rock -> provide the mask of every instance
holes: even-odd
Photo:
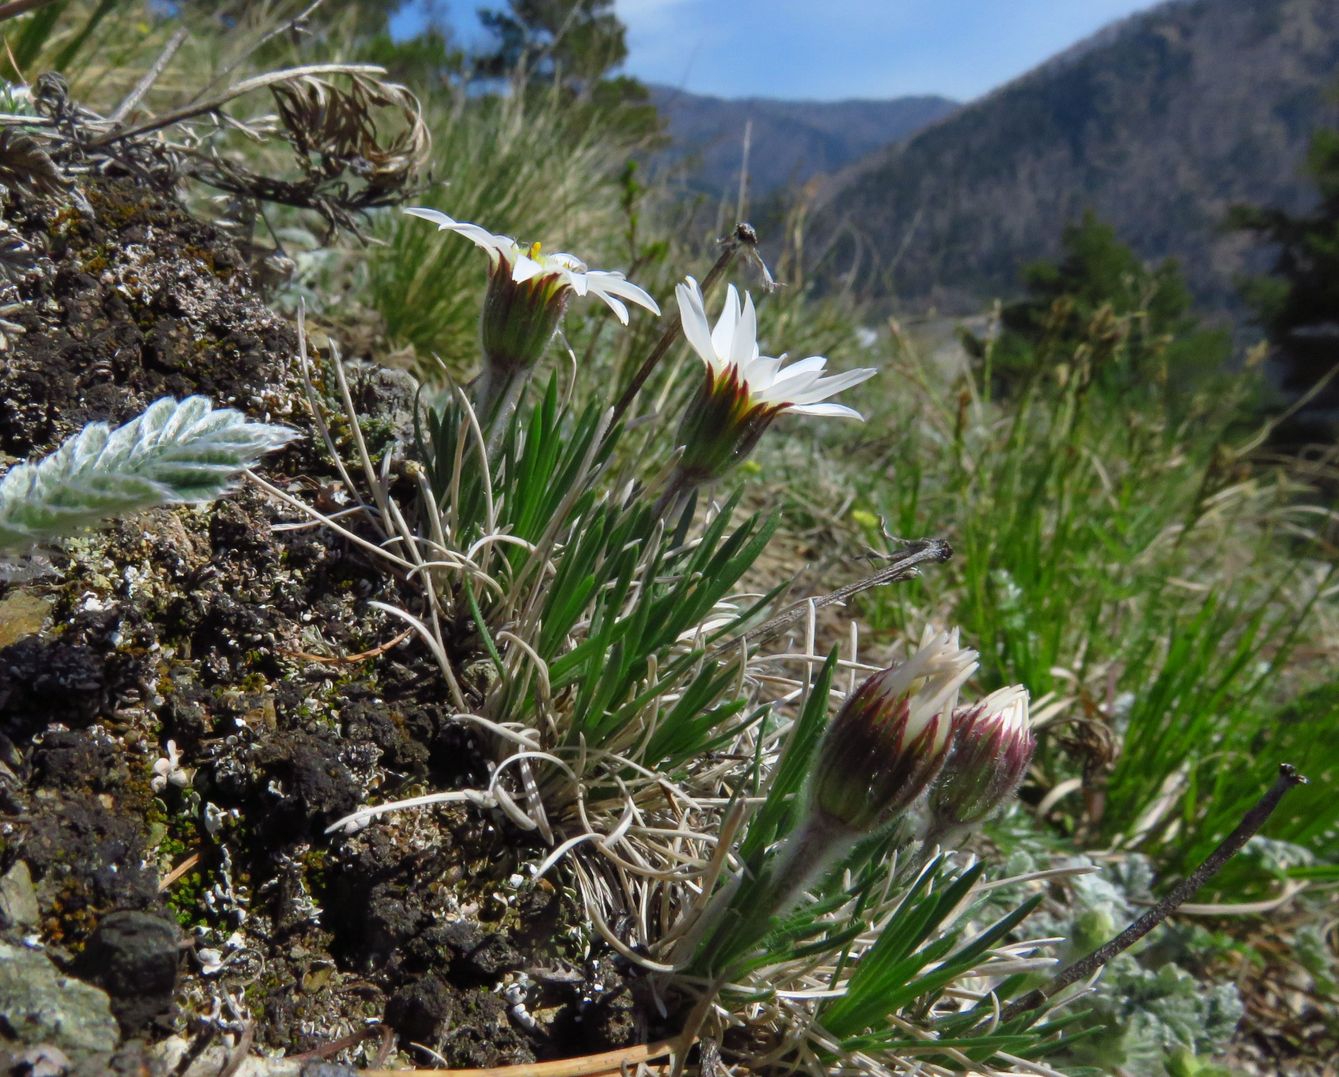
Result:
[[[40,913],[36,892],[27,863],[21,860],[16,862],[0,880],[0,928],[13,928],[20,932],[30,932],[38,926]]]
[[[170,919],[144,912],[116,911],[103,916],[75,966],[75,971],[106,990],[123,1035],[130,1036],[138,1032],[153,1018],[170,1008],[176,985],[178,966],[178,928]]]
[[[23,638],[40,632],[50,611],[53,600],[49,597],[33,595],[18,591],[0,601],[0,650]]]
[[[464,972],[486,982],[490,982],[496,979],[504,972],[520,969],[526,963],[523,955],[500,934],[490,933],[485,936],[478,946],[471,950],[462,963]]]
[[[351,358],[345,364],[347,377],[360,415],[375,415],[384,419],[389,425],[392,435],[403,445],[412,445],[414,441],[414,416],[420,390],[419,382],[409,371]]]
[[[28,1077],[64,1077],[72,1067],[71,1061],[60,1049],[48,1044],[44,1044],[28,1048],[8,1058],[0,1057],[0,1065],[9,1066],[9,1072],[21,1073]]]
[[[112,1052],[119,1039],[118,1025],[111,1012],[108,996],[96,987],[61,974],[53,963],[41,952],[0,942],[0,1023],[12,1038],[24,1045],[51,1045],[75,1059],[83,1056]]]
[[[88,646],[35,636],[26,636],[0,652],[0,728],[17,743],[58,720],[71,728],[81,728],[91,723],[105,704],[107,692],[102,662]]]
[[[100,909],[153,909],[161,906],[156,868],[148,863],[142,815],[121,808],[109,798],[50,791],[27,806],[28,824],[17,845],[32,873],[41,910],[45,940],[76,951],[94,930]]]

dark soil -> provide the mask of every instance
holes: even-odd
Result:
[[[516,838],[477,810],[402,813],[350,837],[324,835],[326,826],[364,801],[476,783],[485,776],[467,734],[454,722],[429,654],[413,637],[368,658],[351,658],[391,642],[404,626],[367,605],[367,599],[412,605],[413,594],[364,556],[323,529],[272,530],[285,515],[250,486],[211,507],[156,511],[113,523],[50,552],[47,572],[12,571],[0,593],[0,877],[26,864],[40,910],[36,924],[0,921],[0,939],[38,942],[64,973],[104,989],[124,1038],[121,1065],[134,1067],[163,1039],[249,1031],[264,1052],[363,1063],[395,1057],[427,1066],[434,1051],[452,1065],[491,1065],[610,1049],[645,1034],[618,969],[592,955],[562,891],[518,873]],[[337,481],[310,428],[295,366],[296,334],[255,295],[247,266],[228,241],[167,198],[128,180],[85,183],[94,219],[55,199],[13,204],[6,215],[40,253],[32,271],[6,285],[22,304],[0,373],[0,464],[45,452],[90,420],[126,421],[159,396],[201,393],[262,419],[292,423],[310,436],[268,462],[268,477],[309,500]],[[387,429],[394,396],[380,375],[363,376],[357,390],[375,424]],[[10,1042],[0,1020],[0,1064],[34,1045]],[[96,1073],[113,1059],[79,1062]]]

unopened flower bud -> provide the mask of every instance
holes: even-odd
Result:
[[[854,833],[868,833],[893,820],[917,798],[937,774],[946,757],[950,742],[950,716],[956,704],[959,688],[977,667],[976,652],[959,648],[957,631],[934,633],[927,628],[919,649],[903,662],[870,677],[849,698],[829,726],[820,745],[809,791],[809,810],[841,824]]]
[[[1027,690],[1019,685],[998,690],[980,702],[955,709],[952,718],[952,741],[949,759],[929,799],[934,830],[943,831],[979,823],[1016,791],[1030,763],[1036,745],[1029,722]]]

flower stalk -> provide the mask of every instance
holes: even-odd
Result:
[[[976,652],[959,647],[957,631],[937,632],[927,629],[916,652],[904,661],[869,677],[847,700],[824,732],[804,797],[799,822],[781,844],[750,874],[743,870],[703,911],[703,942],[696,947],[697,960],[720,974],[730,963],[754,949],[770,929],[773,919],[794,907],[809,888],[849,855],[860,841],[891,830],[937,774],[949,752],[951,717],[960,687],[977,667]]]

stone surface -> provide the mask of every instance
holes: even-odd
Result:
[[[43,953],[0,941],[0,1024],[10,1037],[25,1045],[51,1044],[73,1058],[112,1051],[119,1040],[118,1025],[111,1012],[107,995],[93,986],[63,975]]]
[[[28,866],[25,861],[17,861],[0,879],[0,928],[12,928],[20,932],[28,932],[38,927],[40,912],[36,892]]]
[[[104,989],[110,997],[111,1007],[125,1035],[130,1036],[141,1030],[150,1020],[168,1010],[176,987],[178,964],[178,929],[174,922],[161,916],[137,911],[116,911],[103,916],[75,967],[79,974]]]

